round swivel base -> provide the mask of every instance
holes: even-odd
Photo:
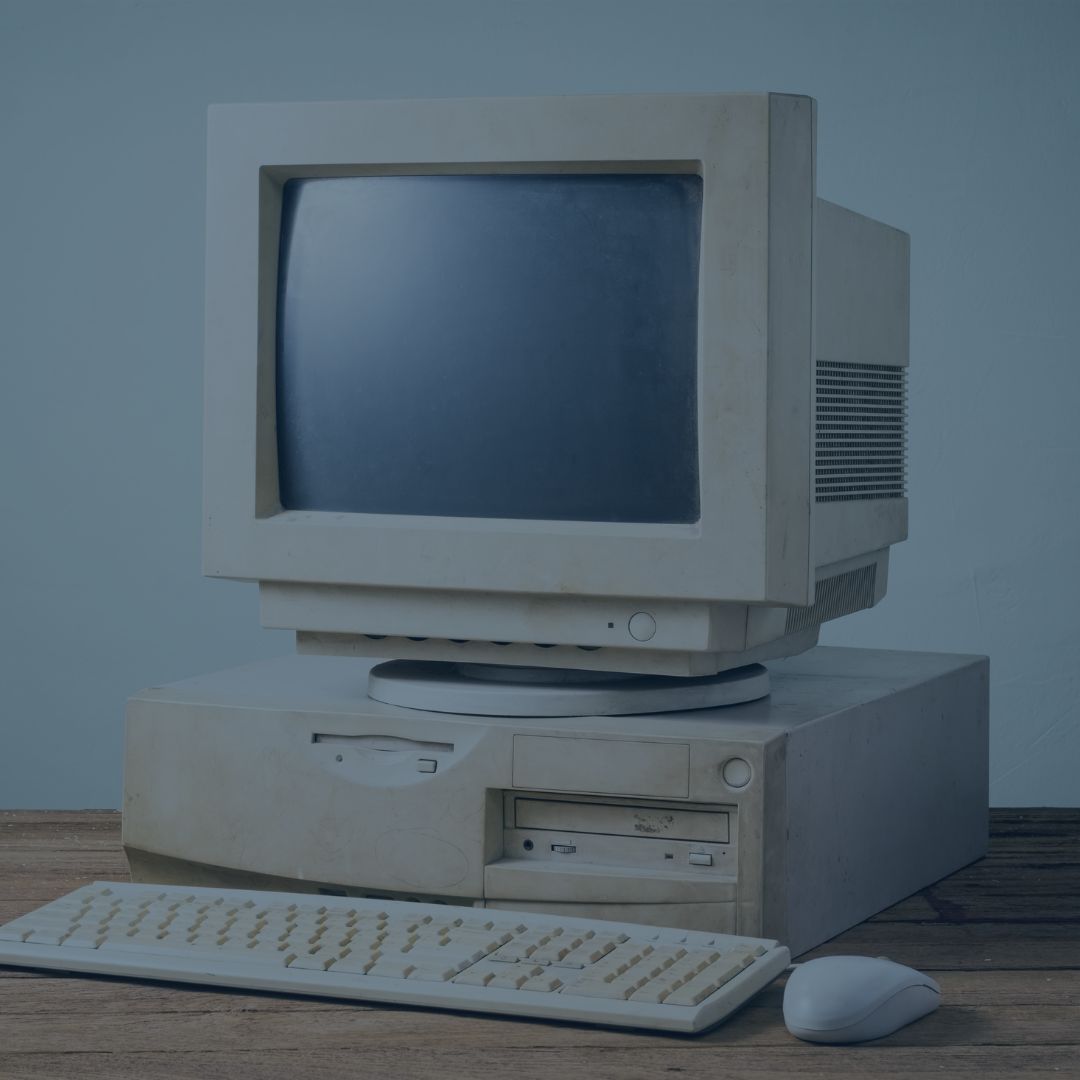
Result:
[[[711,676],[691,678],[619,674],[552,669],[476,665],[445,662],[396,660],[377,665],[370,671],[368,691],[370,698],[384,703],[419,710],[468,715],[516,717],[555,717],[625,715],[693,710],[736,704],[758,699],[769,694],[768,670],[757,663]]]

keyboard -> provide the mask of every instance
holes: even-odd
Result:
[[[0,964],[151,979],[680,1032],[700,1032],[720,1022],[781,973],[789,963],[789,950],[772,940],[650,926],[491,909],[321,895],[95,882],[0,927]]]

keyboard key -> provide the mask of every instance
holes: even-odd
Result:
[[[560,938],[538,949],[529,957],[533,962],[554,963],[563,960],[572,950],[572,946],[568,944],[562,944]]]
[[[416,964],[410,959],[381,958],[366,973],[367,975],[403,979],[416,969]]]
[[[509,959],[526,960],[541,947],[548,944],[555,934],[547,932],[531,932],[520,935],[502,946],[492,955],[495,959]]]
[[[504,967],[501,972],[497,972],[487,985],[492,988],[513,989],[518,989],[531,979],[543,975],[544,971],[542,967],[530,965],[526,963],[521,963],[512,968]]]
[[[480,965],[475,965],[454,977],[453,982],[460,985],[479,986],[485,986],[495,977],[496,972],[489,967]]]
[[[458,924],[462,930],[489,931],[497,925],[493,919],[479,916],[460,919]]]
[[[327,970],[334,974],[347,974],[358,975],[367,974],[378,962],[379,954],[351,952],[347,955],[343,955],[332,963]]]
[[[512,934],[505,932],[456,930],[450,932],[446,940],[452,944],[468,945],[486,952],[491,952],[507,943],[512,941]]]
[[[635,1002],[654,1004],[664,1003],[667,997],[673,992],[671,985],[655,979],[634,992],[629,999]]]
[[[721,986],[723,982],[699,975],[668,994],[664,999],[664,1004],[675,1005],[697,1005]]]
[[[455,963],[423,963],[418,966],[409,974],[408,979],[422,981],[445,982],[450,980],[461,971],[462,965]]]
[[[610,939],[592,939],[584,943],[567,954],[559,963],[567,965],[588,965],[596,962],[609,952],[613,951],[617,943]]]
[[[628,976],[619,976],[608,981],[602,980],[585,980],[567,988],[564,992],[578,996],[626,1000],[637,989],[640,982],[645,981]]]
[[[563,986],[561,979],[556,975],[548,971],[543,974],[529,978],[521,984],[520,989],[525,991],[554,992]]]
[[[678,960],[686,955],[686,950],[679,946],[661,946],[656,948],[644,959],[643,966],[651,978],[658,976],[669,968]]]
[[[294,969],[325,970],[339,957],[337,953],[318,949],[311,952],[301,953],[287,966]]]
[[[99,943],[105,940],[107,936],[97,927],[89,927],[85,928],[81,927],[75,930],[62,941],[62,946],[86,948],[96,948]]]
[[[602,957],[597,966],[603,969],[620,975],[653,952],[653,946],[642,943],[628,943],[616,947],[609,953]]]

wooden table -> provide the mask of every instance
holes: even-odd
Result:
[[[882,954],[932,973],[943,985],[944,1003],[935,1014],[887,1039],[861,1047],[835,1048],[803,1044],[786,1033],[781,1017],[782,979],[724,1025],[699,1038],[638,1034],[556,1023],[511,1021],[478,1016],[141,983],[101,977],[68,978],[0,966],[0,1078],[40,1077],[225,1078],[377,1078],[621,1080],[652,1077],[809,1080],[843,1077],[957,1076],[1080,1078],[1080,810],[997,810],[992,813],[990,856],[851,930],[814,953]],[[93,879],[126,879],[116,812],[0,812],[0,924]]]

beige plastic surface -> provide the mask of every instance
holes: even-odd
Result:
[[[298,630],[304,651],[360,654],[684,675],[707,674],[813,647],[818,630],[786,635],[784,605],[809,605],[822,567],[842,559],[869,558],[906,534],[906,502],[901,499],[818,507],[812,494],[814,322],[824,327],[823,343],[845,342],[861,362],[892,362],[906,352],[907,266],[902,234],[817,201],[815,191],[815,105],[809,98],[772,93],[356,102],[219,106],[210,111],[208,153],[204,570],[261,582],[264,624]],[[277,248],[282,186],[290,177],[482,172],[643,172],[699,173],[705,182],[698,301],[700,521],[691,525],[516,521],[282,511],[277,488],[274,367]],[[868,296],[887,298],[860,316],[856,311]]]
[[[790,953],[775,941],[576,918],[568,921],[533,913],[475,911],[469,908],[272,893],[96,882],[0,927],[0,963],[173,981],[684,1032],[699,1032],[719,1022],[785,970]]]
[[[689,785],[689,744],[653,743],[628,740],[602,740],[548,736],[516,735],[513,744],[513,783],[515,787],[557,791],[592,791],[602,794],[634,794],[647,797],[687,797]]]
[[[987,721],[985,660],[947,655],[823,648],[773,666],[771,697],[731,708],[655,716],[516,719],[429,714],[380,704],[365,698],[369,661],[292,655],[145,691],[129,704],[125,759],[124,842],[136,879],[316,892],[322,890],[545,909],[659,925],[683,925],[778,938],[802,952],[978,857],[986,843]],[[652,747],[669,769],[689,746],[686,796],[604,795],[597,788],[631,787],[634,771],[577,772],[575,742],[601,743],[612,761],[627,741],[631,757]],[[546,775],[558,790],[514,790],[514,736],[559,739],[567,772]],[[568,803],[554,828],[518,827],[513,804],[529,798]],[[716,818],[716,835],[688,834],[676,807]],[[748,765],[727,782],[724,765],[736,757]],[[642,871],[648,902],[626,881]],[[696,850],[713,855],[712,866],[691,864]],[[662,768],[636,773],[646,786]],[[835,868],[846,885],[837,892]]]

